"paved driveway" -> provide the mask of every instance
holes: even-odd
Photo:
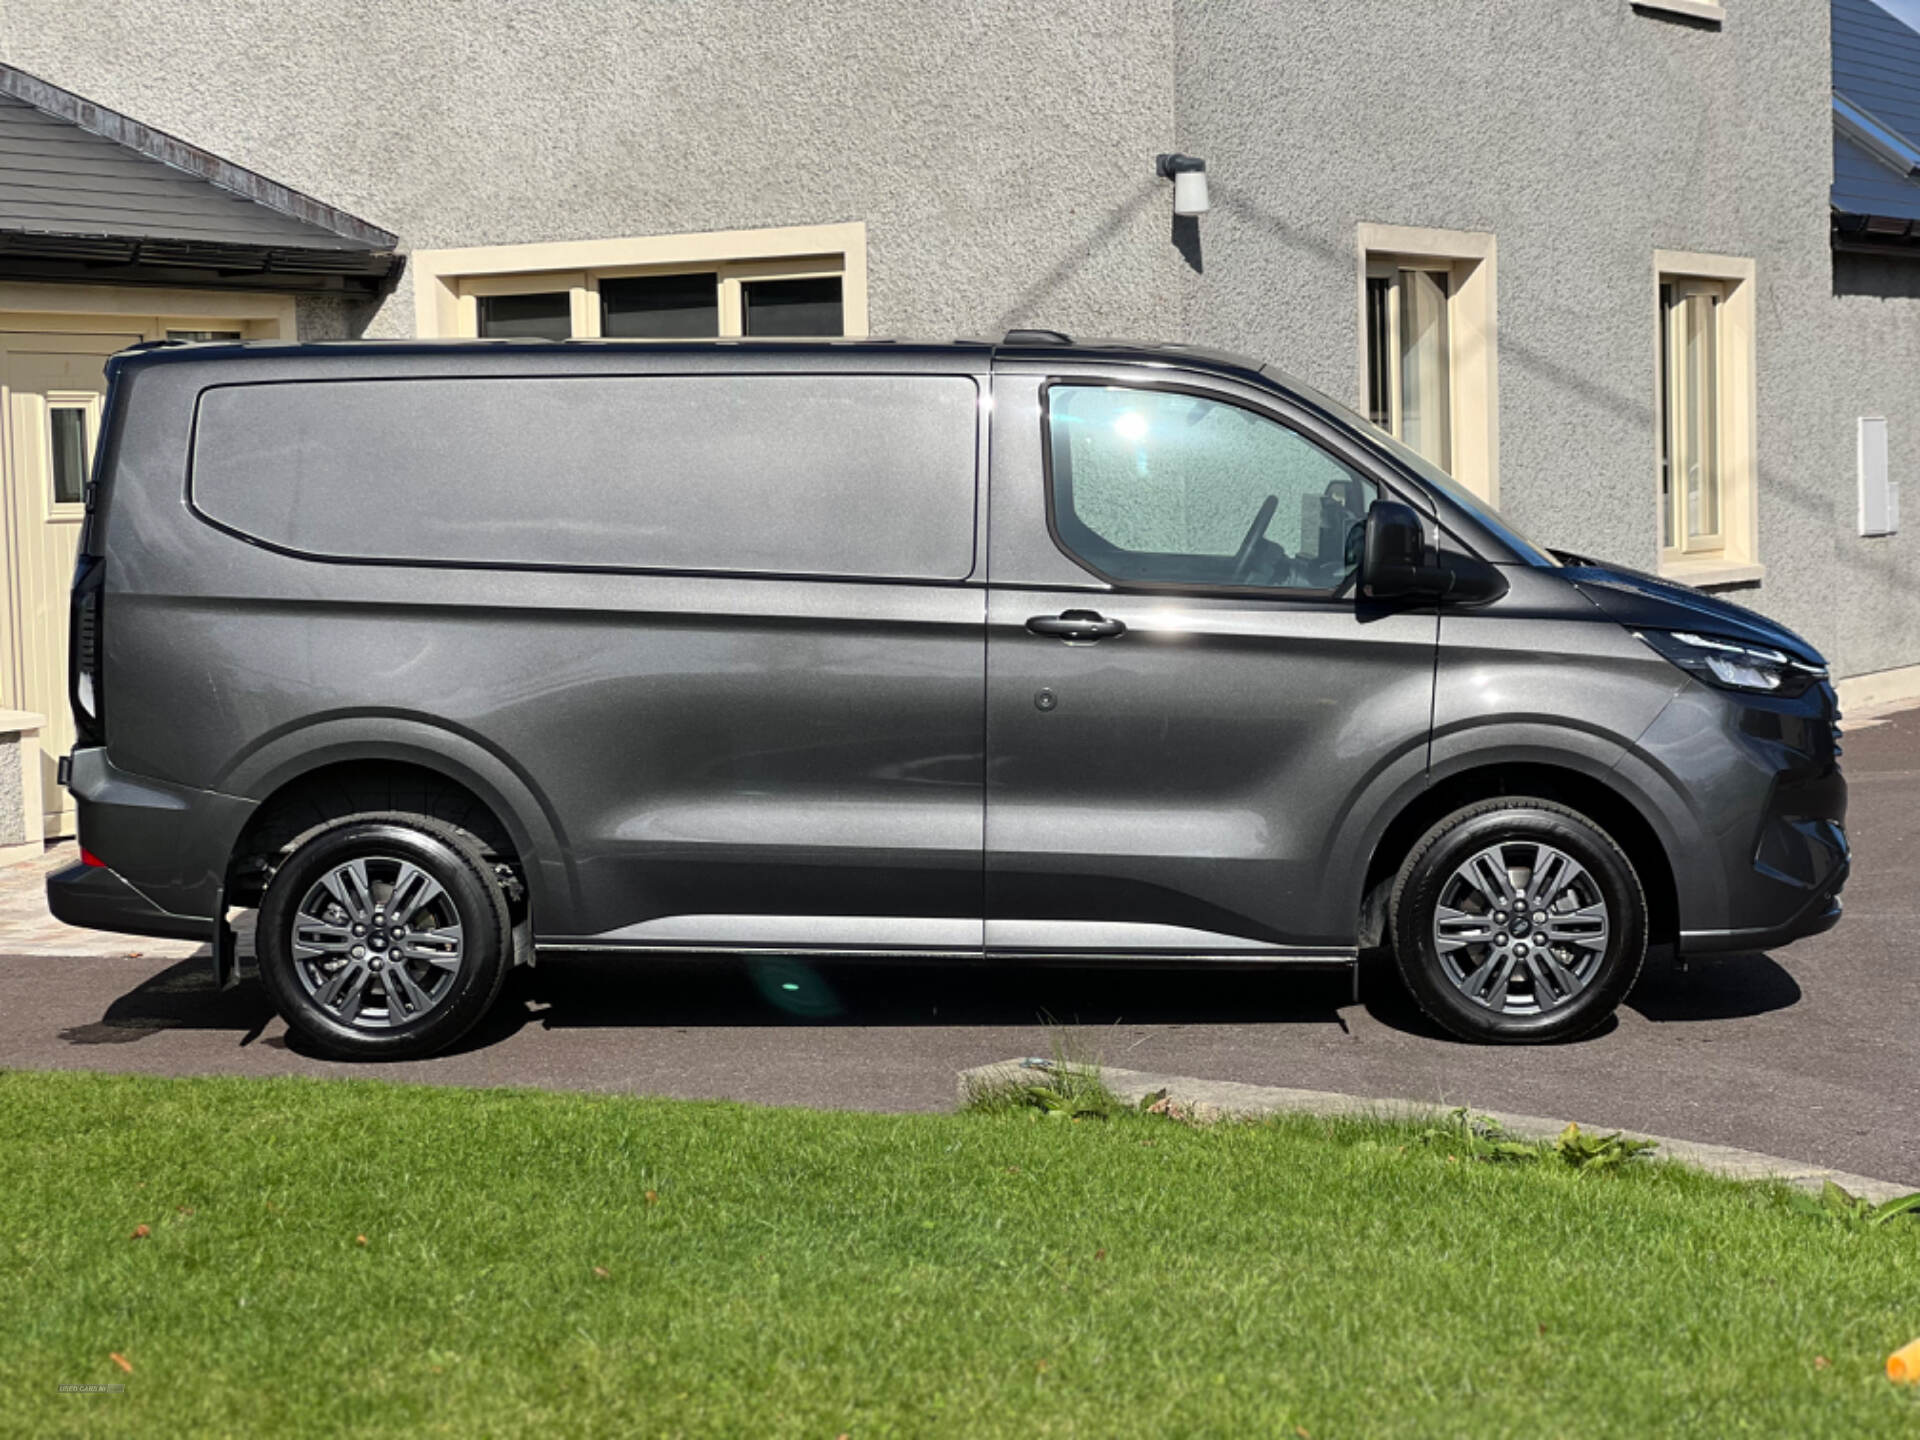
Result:
[[[1745,1147],[1920,1185],[1920,1117],[1913,1094],[1920,1063],[1920,949],[1915,943],[1920,871],[1920,712],[1908,712],[1846,739],[1856,866],[1841,927],[1777,954],[1719,958],[1678,974],[1655,967],[1612,1027],[1585,1042],[1540,1049],[1486,1049],[1455,1043],[1425,1027],[1383,974],[1365,976],[1363,1004],[1351,1004],[1344,979],[1281,974],[921,965],[870,966],[734,960],[666,962],[583,956],[551,959],[515,980],[497,1016],[453,1053],[429,1061],[352,1068],[297,1054],[255,982],[218,994],[192,947],[67,931],[43,916],[37,865],[0,871],[0,953],[0,973],[0,1065],[174,1073],[363,1075],[454,1084],[520,1084],[851,1108],[930,1110],[951,1106],[957,1069],[1049,1049],[1057,1025],[1075,1046],[1131,1068],[1571,1117]]]

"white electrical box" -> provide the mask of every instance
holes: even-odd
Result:
[[[1858,444],[1859,505],[1858,512],[1859,533],[1863,536],[1885,536],[1897,532],[1899,523],[1899,485],[1890,478],[1889,463],[1888,422],[1883,417],[1861,417],[1859,421]]]

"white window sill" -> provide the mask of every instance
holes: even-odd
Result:
[[[1725,7],[1717,0],[1630,0],[1632,9],[1668,13],[1716,25],[1724,24],[1725,18]]]
[[[1663,559],[1659,566],[1660,577],[1696,588],[1709,588],[1714,586],[1755,582],[1764,578],[1765,567],[1758,563],[1730,561],[1722,557],[1708,557]]]

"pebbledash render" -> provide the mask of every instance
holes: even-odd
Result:
[[[1920,693],[1920,539],[1896,526],[1883,485],[1920,475],[1920,249],[1893,224],[1835,225],[1836,35],[1876,22],[1868,2],[1506,0],[1071,0],[967,4],[440,0],[284,10],[227,0],[8,0],[0,22],[6,64],[391,232],[406,262],[383,287],[294,291],[299,338],[696,333],[995,335],[1013,325],[1217,346],[1259,355],[1380,419],[1547,545],[1671,575],[1752,607],[1803,633],[1830,658],[1849,704]],[[1179,217],[1155,157],[1176,151],[1205,160],[1211,208]]]

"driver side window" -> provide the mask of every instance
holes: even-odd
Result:
[[[1302,435],[1258,413],[1194,394],[1113,386],[1054,384],[1047,389],[1053,517],[1059,540],[1080,563],[1104,578],[1121,583],[1226,586],[1326,591],[1348,581],[1357,562],[1360,530],[1377,487]]]

